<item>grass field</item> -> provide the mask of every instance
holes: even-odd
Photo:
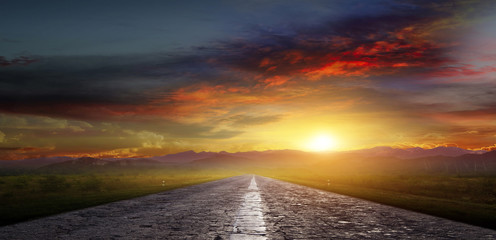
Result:
[[[4,225],[40,217],[115,201],[137,197],[159,192],[219,179],[238,174],[232,172],[205,170],[151,170],[144,172],[120,172],[92,175],[34,175],[0,176],[0,225]]]
[[[489,228],[496,229],[496,176],[472,176],[428,175],[331,175],[308,170],[281,169],[272,171],[262,170],[259,174],[278,179],[315,188],[364,199],[441,217]]]
[[[241,174],[249,172],[315,188],[338,193],[455,220],[489,228],[496,229],[496,176],[474,176],[399,174],[329,174],[322,170],[289,168],[273,169],[252,169],[240,171],[228,170],[182,169],[166,169],[139,171],[119,171],[94,174],[66,175],[36,175],[0,176],[0,224],[4,225],[63,212],[136,197]]]

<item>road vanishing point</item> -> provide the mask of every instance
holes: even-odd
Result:
[[[7,226],[0,227],[0,239],[210,239],[214,240],[227,239],[366,239],[496,239],[496,231],[401,209],[264,177],[251,175],[243,175],[123,201],[116,202]]]

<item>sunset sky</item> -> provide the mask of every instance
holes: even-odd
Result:
[[[456,146],[471,149],[496,149],[496,5],[494,1],[457,0],[447,1],[382,0],[372,1],[248,1],[244,0],[202,1],[92,1],[71,1],[5,0],[0,2],[0,147],[0,159],[18,159],[51,156],[133,157],[163,155],[189,150],[230,152],[277,149],[311,150],[308,145],[317,135],[332,138],[334,150],[350,150],[377,146],[416,147]]]

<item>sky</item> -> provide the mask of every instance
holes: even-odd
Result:
[[[162,155],[184,151],[257,151],[282,149],[311,150],[308,143],[320,138],[331,139],[334,151],[387,146],[399,148],[453,146],[469,149],[496,150],[496,7],[494,1],[460,0],[438,1],[388,0],[366,1],[276,1],[255,0],[181,1],[108,1],[51,1],[5,0],[0,3],[0,159],[6,160],[55,156],[142,157]]]

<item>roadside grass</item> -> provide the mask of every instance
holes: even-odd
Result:
[[[132,172],[112,172],[90,175],[31,175],[9,176],[0,176],[0,226],[64,212],[137,197],[197,184],[220,179],[236,175],[234,172],[210,170],[151,170],[142,173]]]
[[[380,203],[427,214],[437,216],[487,228],[496,229],[496,176],[465,176],[433,175],[397,175],[393,174],[387,175],[329,175],[305,170],[281,169],[276,171],[262,171],[258,174],[297,184]]]
[[[91,174],[53,175],[36,175],[0,176],[0,226],[64,212],[137,197],[237,175],[249,172],[302,185],[415,211],[484,227],[496,229],[496,176],[464,176],[433,174],[429,175],[401,173],[377,174],[353,173],[331,174],[322,170],[295,168],[280,168],[276,169],[254,168],[235,171],[222,169],[160,169],[152,170],[103,172]]]

